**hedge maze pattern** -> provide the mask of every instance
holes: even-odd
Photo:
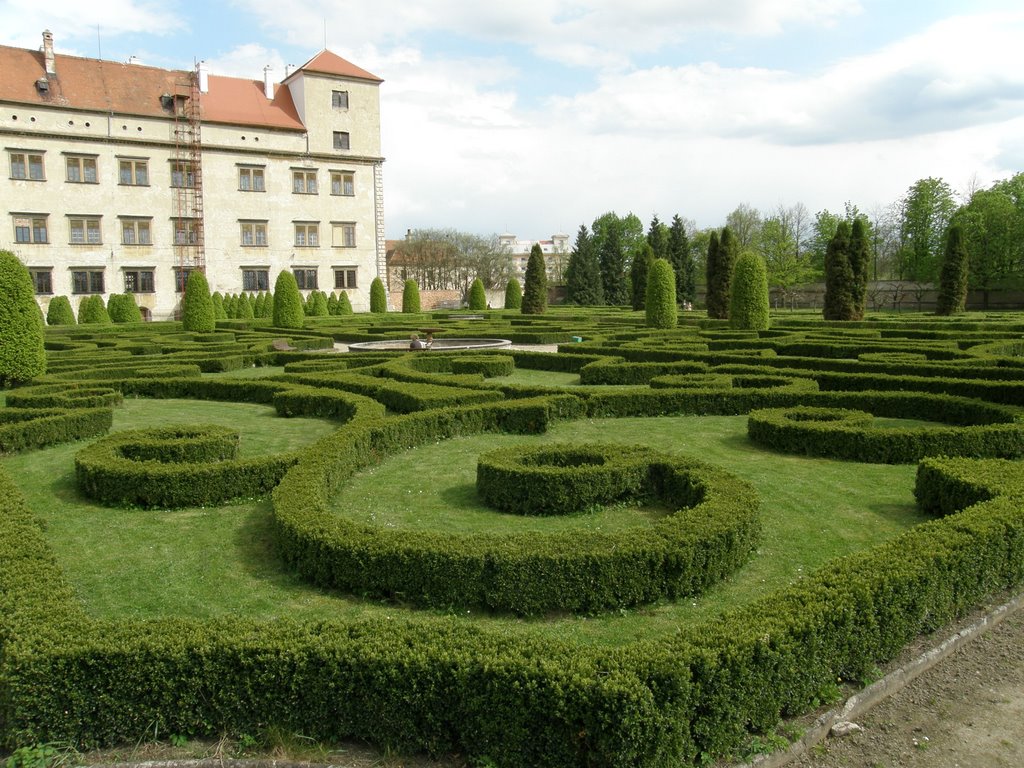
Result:
[[[208,504],[272,489],[273,523],[283,561],[316,587],[397,601],[392,616],[357,620],[230,619],[95,620],[79,604],[16,480],[0,470],[0,737],[6,747],[55,741],[84,747],[136,741],[153,728],[196,736],[255,733],[271,725],[327,741],[358,737],[392,749],[461,754],[503,766],[677,766],[731,753],[748,733],[764,733],[834,691],[837,679],[859,681],[918,634],[939,626],[998,591],[1024,582],[1024,484],[1020,464],[1024,371],[1020,319],[822,321],[782,315],[768,332],[733,331],[723,322],[689,317],[676,329],[654,331],[635,312],[554,310],[540,317],[492,312],[484,322],[452,315],[307,318],[304,330],[273,328],[269,320],[221,321],[212,333],[188,333],[172,323],[114,329],[49,329],[47,375],[10,393],[0,415],[0,449],[9,454],[81,439],[77,474],[84,490],[110,503],[149,506]],[[758,534],[757,499],[748,486],[711,465],[655,452],[632,452],[621,459],[638,473],[625,493],[660,498],[673,514],[604,542],[580,536],[545,541],[434,532],[420,535],[374,529],[330,512],[355,474],[418,446],[481,433],[539,434],[558,420],[675,415],[749,415],[750,437],[764,449],[875,462],[919,462],[915,494],[921,509],[936,517],[884,544],[835,561],[770,595],[729,611],[705,626],[607,648],[567,639],[524,639],[472,622],[450,620],[443,609],[466,605],[527,616],[554,610],[582,614],[693,594],[744,565]],[[232,456],[233,434],[185,423],[169,430],[111,433],[112,413],[126,397],[203,399],[266,404],[283,416],[304,415],[336,421],[338,429],[306,449],[248,464]],[[333,343],[405,338],[428,320],[441,337],[504,337],[518,344],[559,344],[559,355],[516,349],[496,353],[330,354]],[[570,459],[492,454],[480,460],[498,468],[579,465],[544,495],[614,457],[606,446],[564,448]],[[484,494],[519,513],[534,503],[484,471]],[[513,369],[572,374],[579,382],[567,387],[502,381]],[[933,427],[874,428],[871,417],[941,422]],[[255,365],[283,367],[263,379],[230,375]],[[598,504],[619,493],[619,487],[587,500]],[[578,513],[569,502],[548,511]]]

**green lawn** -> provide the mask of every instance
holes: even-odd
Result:
[[[337,512],[382,524],[462,530],[490,529],[508,518],[479,505],[474,494],[476,455],[499,445],[570,441],[611,442],[648,445],[667,452],[690,455],[723,467],[754,484],[763,498],[764,538],[751,563],[732,579],[699,598],[596,617],[546,617],[529,620],[479,616],[461,608],[453,614],[507,632],[578,638],[606,645],[675,631],[680,625],[700,621],[799,578],[828,559],[883,540],[921,521],[912,502],[914,467],[857,464],[768,453],[753,446],[745,438],[746,416],[734,417],[664,417],[656,419],[587,420],[560,424],[543,436],[484,435],[448,441],[411,450],[357,476],[336,501]],[[282,568],[272,541],[269,501],[256,500],[210,509],[147,511],[104,508],[79,497],[74,484],[73,458],[81,443],[9,457],[3,462],[44,522],[58,557],[88,611],[99,618],[246,615],[270,618],[285,615],[314,619],[390,614],[401,608],[317,591]],[[230,424],[242,433],[242,455],[294,450],[337,428],[327,421],[280,418],[267,406],[196,401],[128,399],[116,412],[115,429],[202,422]],[[622,505],[583,517],[514,520],[519,526],[642,526],[662,510],[644,510]]]

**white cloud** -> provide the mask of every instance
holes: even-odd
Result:
[[[264,67],[270,66],[272,80],[278,82],[283,79],[286,62],[281,53],[258,44],[244,44],[216,57],[207,59],[206,63],[212,74],[259,80],[263,78]]]

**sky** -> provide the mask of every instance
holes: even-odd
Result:
[[[510,3],[475,0],[203,0],[105,0],[83,7],[78,0],[0,0],[0,44],[38,49],[44,28],[54,32],[56,52],[189,70],[204,59],[213,73],[261,80],[268,64],[279,81],[287,64],[301,65],[325,47],[380,77],[386,230],[391,239],[417,228],[450,228],[482,235],[507,232],[532,240],[575,231],[607,211],[669,221],[676,213],[700,228],[718,226],[741,203],[767,214],[783,205],[841,212],[848,201],[868,213],[892,205],[919,179],[939,176],[961,195],[1024,170],[1024,11],[1019,0],[522,0]]]

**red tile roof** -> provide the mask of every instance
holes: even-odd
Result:
[[[41,92],[35,84],[46,77],[43,52],[0,45],[0,101],[41,106],[45,105],[146,117],[168,117],[174,114],[161,103],[161,95],[187,94],[191,72],[62,55],[55,55],[56,77],[49,78],[49,89]],[[201,96],[203,121],[208,122],[292,130],[304,130],[288,88],[275,84],[273,101],[265,98],[263,81],[210,75],[209,91]],[[321,73],[380,82],[378,78],[325,49],[299,69],[314,73]]]
[[[325,49],[298,68],[313,73],[320,73],[370,81],[378,83],[384,82],[381,78],[355,65],[343,58]]]

